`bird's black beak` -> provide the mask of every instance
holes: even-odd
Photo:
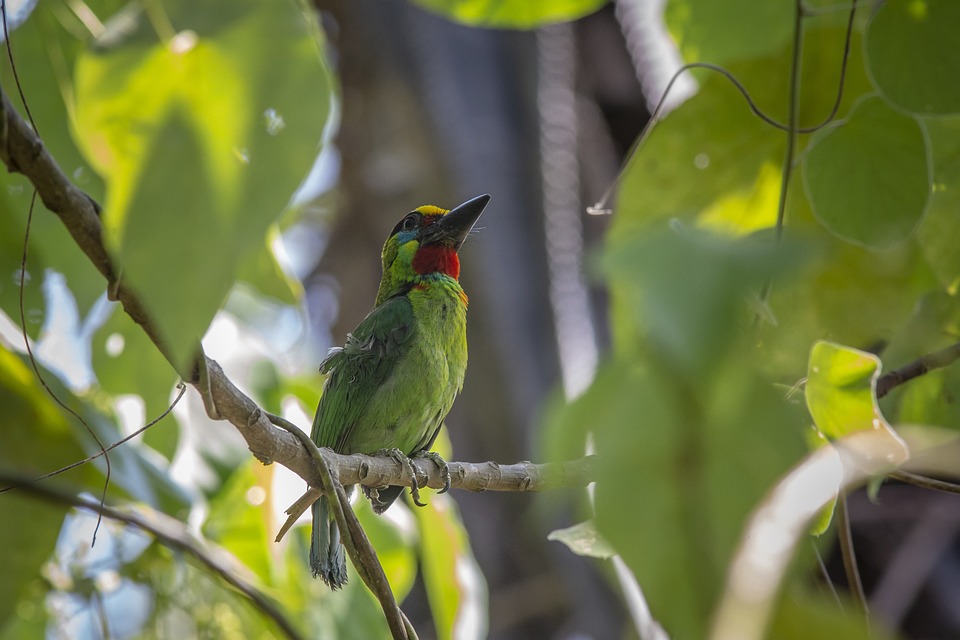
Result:
[[[492,196],[484,194],[467,201],[451,210],[435,223],[428,228],[430,237],[428,241],[432,243],[440,243],[451,245],[455,250],[459,250],[465,239],[480,216]]]

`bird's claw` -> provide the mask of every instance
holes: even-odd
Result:
[[[423,508],[427,504],[420,501],[419,480],[416,467],[412,464],[411,459],[400,450],[396,448],[379,449],[373,456],[388,457],[396,461],[401,467],[403,471],[409,473],[412,479],[410,487],[411,497],[415,505]]]
[[[438,495],[448,492],[451,487],[451,478],[449,468],[447,462],[436,452],[423,450],[413,454],[412,458],[425,458],[434,462],[440,470],[443,483],[443,487],[438,491]]]

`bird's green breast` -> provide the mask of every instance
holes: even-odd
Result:
[[[409,455],[428,446],[441,422],[446,416],[463,384],[467,360],[466,329],[466,297],[458,282],[450,277],[437,275],[424,279],[405,294],[412,309],[412,324],[404,352],[372,396],[368,406],[362,413],[343,444],[342,453],[371,453],[379,449],[395,447]]]

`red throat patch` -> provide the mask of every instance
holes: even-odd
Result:
[[[438,245],[427,245],[419,248],[413,260],[412,266],[416,273],[422,275],[432,273],[441,273],[459,279],[460,265],[458,255],[454,249]]]

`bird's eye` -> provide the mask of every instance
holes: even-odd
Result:
[[[411,213],[404,218],[401,223],[401,229],[404,231],[411,231],[415,229],[419,226],[420,217],[419,214]]]

